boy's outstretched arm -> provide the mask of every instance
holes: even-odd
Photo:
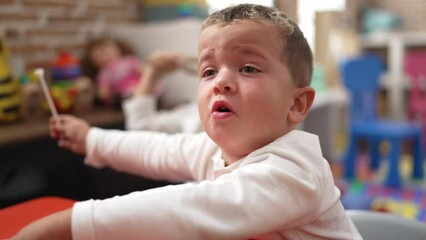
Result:
[[[153,53],[148,57],[147,61],[142,70],[143,74],[141,80],[134,90],[134,96],[141,96],[153,94],[158,80],[166,74],[176,70],[180,67],[182,58],[181,53],[177,52],[166,52],[158,51]]]
[[[58,239],[65,240],[72,239],[71,222],[71,218],[72,212],[71,208],[50,215],[40,219],[28,225],[19,231],[16,236],[13,237],[12,240],[41,240]]]
[[[90,128],[90,126],[85,120],[75,117],[71,115],[60,115],[57,117],[50,117],[50,136],[58,140],[59,147],[73,151],[75,153],[82,154],[86,154],[86,138]]]

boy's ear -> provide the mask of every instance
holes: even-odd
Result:
[[[315,95],[315,90],[311,87],[307,86],[307,87],[298,88],[295,90],[294,99],[293,105],[291,106],[290,111],[288,116],[288,120],[292,123],[297,124],[303,121],[307,115],[313,103]]]

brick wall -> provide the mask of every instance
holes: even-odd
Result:
[[[12,64],[15,68],[26,69],[37,67],[47,67],[51,62],[59,51],[65,50],[77,55],[79,55],[89,35],[94,31],[101,30],[105,27],[110,27],[115,24],[129,22],[136,22],[139,17],[137,0],[0,0],[0,37],[4,37],[10,49]]]
[[[126,22],[137,22],[141,17],[139,11],[140,0],[0,0],[0,36],[4,37],[11,50],[13,62],[21,68],[46,67],[60,50],[66,50],[79,55],[90,32],[113,26],[114,24]],[[360,8],[361,3],[379,7],[397,14],[403,18],[407,30],[425,30],[424,19],[426,19],[426,1],[416,0],[364,0],[359,2],[357,8]],[[297,21],[297,0],[284,1],[276,0],[278,7],[286,11],[288,15]],[[353,0],[349,0],[349,5],[353,5]]]

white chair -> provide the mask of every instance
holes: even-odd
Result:
[[[426,240],[426,224],[414,220],[410,220],[393,214],[387,213],[364,210],[346,210],[347,214],[352,220],[362,236],[363,236],[364,240]]]

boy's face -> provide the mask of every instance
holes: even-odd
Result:
[[[294,101],[295,86],[286,64],[282,61],[281,57],[283,46],[282,38],[274,27],[246,20],[228,25],[213,25],[208,27],[201,32],[199,46],[199,73],[200,79],[198,91],[198,104],[201,121],[207,134],[221,147],[224,159],[229,163],[239,159],[253,151],[271,142],[291,130],[295,124],[288,116]]]

